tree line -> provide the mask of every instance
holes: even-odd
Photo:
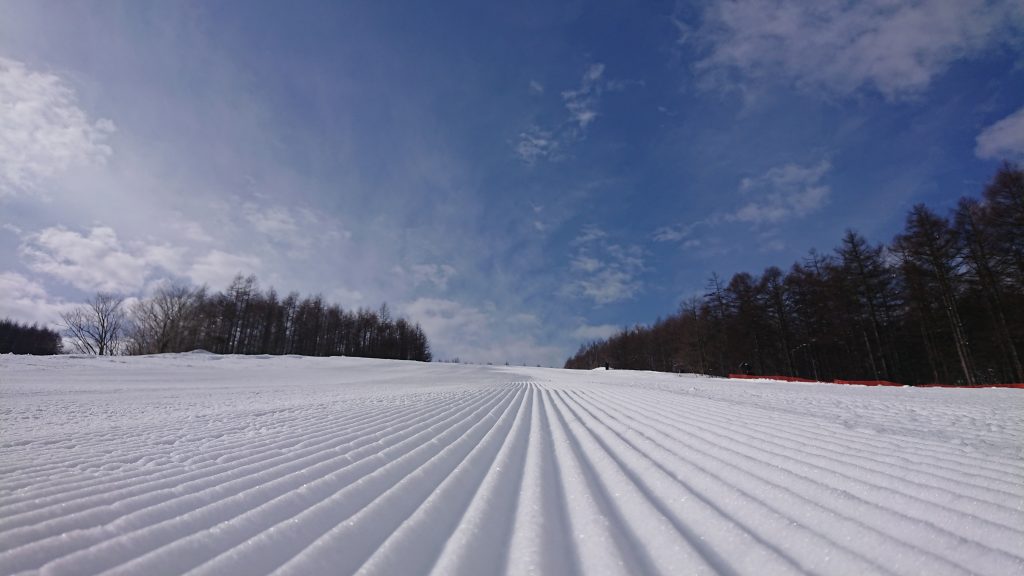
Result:
[[[60,354],[62,350],[62,339],[60,333],[54,330],[34,324],[23,324],[10,319],[0,319],[0,354],[12,353],[17,354],[46,355]]]
[[[335,304],[326,303],[320,295],[301,297],[293,292],[281,298],[273,288],[261,290],[254,276],[238,275],[225,291],[210,294],[206,287],[171,285],[157,289],[152,296],[127,306],[122,296],[99,293],[87,304],[61,314],[66,335],[77,352],[101,355],[127,354],[134,355],[203,350],[220,354],[251,354],[329,356],[336,355],[426,361],[432,360],[429,343],[421,327],[402,318],[393,318],[386,304],[375,311],[366,309],[346,310]]]
[[[625,329],[608,339],[585,343],[564,367],[587,369],[609,364],[617,368],[692,372],[720,376],[748,367],[756,374],[795,376],[819,380],[848,379],[888,380],[907,384],[944,383],[968,385],[1024,381],[1024,173],[1019,166],[1004,163],[979,199],[964,197],[946,217],[919,203],[908,212],[904,229],[888,245],[872,244],[855,231],[848,231],[832,254],[813,251],[786,272],[771,266],[758,276],[741,271],[727,282],[712,274],[705,294],[682,303],[676,313],[649,325]]]

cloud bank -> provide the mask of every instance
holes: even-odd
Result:
[[[115,130],[115,124],[108,119],[91,120],[79,106],[75,91],[58,76],[50,73],[29,70],[23,63],[0,57],[0,202],[6,197],[29,194],[42,194],[42,184],[51,178],[76,166],[85,166],[105,163],[112,151],[107,139]]]
[[[706,53],[695,67],[715,84],[734,84],[756,79],[765,80],[778,77],[802,87],[843,95],[869,87],[892,99],[918,94],[955,61],[971,57],[996,44],[1010,41],[1024,29],[1024,5],[1018,0],[920,0],[916,2],[824,0],[716,0],[707,5],[698,26],[682,24],[680,37],[682,42],[695,42]]]

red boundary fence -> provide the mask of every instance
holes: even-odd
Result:
[[[734,379],[762,379],[783,381],[790,382],[808,382],[812,383],[816,382],[849,385],[880,386],[905,386],[902,384],[890,381],[878,380],[842,380],[838,379],[830,382],[825,382],[809,379],[794,377],[774,375],[763,375],[729,374],[728,377]],[[1009,384],[989,384],[974,386],[961,386],[945,384],[927,384],[917,385],[916,387],[972,388],[1007,388],[1024,389],[1024,383],[1013,383]]]

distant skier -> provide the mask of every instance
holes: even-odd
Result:
[[[742,362],[739,367],[741,373],[745,375],[752,375],[752,365],[748,362]]]
[[[605,370],[610,370],[610,363],[606,362],[605,365]]]

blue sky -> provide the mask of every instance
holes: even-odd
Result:
[[[558,365],[584,340],[673,312],[682,299],[701,293],[709,275],[789,266],[812,248],[831,251],[847,227],[888,242],[917,201],[944,211],[963,195],[977,195],[1002,160],[1024,161],[1024,8],[1017,0],[820,0],[708,0],[697,2],[291,2],[0,2],[0,287],[0,315],[46,323],[99,289],[141,298],[168,280],[224,288],[235,272],[256,273],[263,286],[322,295],[347,307],[388,305],[424,325],[438,358]]]

